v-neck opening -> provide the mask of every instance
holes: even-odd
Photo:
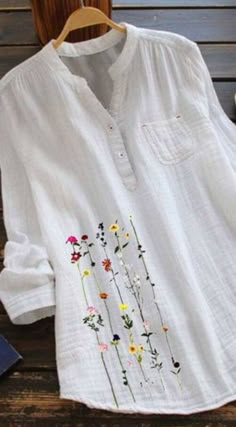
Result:
[[[107,71],[113,81],[120,73],[122,73],[132,60],[136,48],[138,28],[131,24],[123,21],[118,23],[126,28],[126,32],[124,33],[112,28],[104,34],[98,37],[73,43],[65,41],[63,41],[56,50],[53,45],[55,39],[51,39],[42,49],[41,53],[43,58],[51,69],[61,71],[63,71],[73,79],[76,79],[87,82],[86,78],[77,74],[74,74],[60,58],[60,56],[73,57],[98,53],[104,51],[109,48],[114,46],[124,38],[124,42],[122,50],[115,60],[107,69]]]
[[[119,126],[119,113],[121,106],[121,85],[127,75],[129,66],[132,64],[132,60],[136,51],[138,39],[138,28],[133,25],[126,22],[118,23],[126,27],[126,33],[120,32],[113,28],[106,33],[99,37],[74,43],[70,43],[65,41],[55,50],[52,39],[42,48],[40,57],[50,69],[55,73],[59,72],[63,75],[67,77],[67,81],[71,81],[76,90],[85,90],[85,100],[93,105],[96,110],[96,114],[100,117],[105,127],[109,133],[109,137],[113,142],[111,148],[117,168],[121,176],[126,189],[133,191],[137,188],[137,179],[133,170]],[[60,59],[60,55],[71,57],[77,57],[102,52],[120,42],[125,37],[121,52],[107,69],[107,71],[111,78],[113,85],[109,104],[106,108],[90,86],[88,81],[84,76],[73,74],[64,62]],[[121,159],[119,156],[120,149],[123,155]],[[114,129],[114,134],[112,134],[110,129]]]

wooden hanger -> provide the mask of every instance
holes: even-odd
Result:
[[[61,32],[57,38],[53,41],[53,45],[55,49],[65,40],[69,32],[77,29],[98,24],[105,24],[117,30],[122,32],[126,32],[126,28],[118,24],[112,20],[103,12],[99,9],[94,7],[84,7],[84,0],[81,0],[81,7],[75,10],[68,18]]]

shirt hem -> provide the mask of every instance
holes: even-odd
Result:
[[[91,409],[97,409],[106,410],[111,412],[120,413],[132,414],[137,413],[148,415],[153,414],[165,414],[186,415],[190,415],[196,413],[217,409],[218,408],[236,400],[236,393],[232,393],[222,396],[218,399],[214,399],[214,402],[210,402],[205,404],[201,406],[194,406],[186,408],[179,409],[175,408],[147,408],[149,409],[143,407],[131,408],[122,407],[118,408],[104,404],[100,403],[87,399],[82,398],[76,394],[71,394],[64,392],[60,391],[59,398],[64,399],[76,401],[85,405]]]

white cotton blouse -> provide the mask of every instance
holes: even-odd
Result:
[[[0,275],[0,297],[13,324],[27,324],[55,314],[56,359],[61,398],[78,401],[90,407],[125,413],[189,414],[216,408],[236,399],[236,127],[223,110],[216,93],[206,64],[196,42],[176,33],[138,27],[126,22],[120,22],[128,31],[122,32],[112,29],[96,38],[71,44],[65,41],[55,50],[52,39],[35,54],[6,73],[0,81],[0,164],[4,221],[8,239],[4,249],[4,266]]]

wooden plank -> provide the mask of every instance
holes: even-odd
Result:
[[[154,414],[150,416],[138,414],[126,414],[124,423],[124,414],[116,414],[109,411],[90,409],[85,404],[67,399],[59,399],[59,389],[57,372],[13,372],[7,374],[0,382],[0,427],[11,426],[47,426],[92,426],[100,427],[111,426],[122,427],[126,426],[141,427],[168,427],[187,427],[223,427],[236,425],[236,402],[231,402],[214,410],[206,411],[189,416],[183,415],[164,415]],[[14,421],[14,425],[10,423]]]
[[[21,371],[30,369],[45,370],[55,370],[56,368],[55,356],[54,323],[54,316],[42,319],[34,323],[27,325],[15,325],[12,323],[7,315],[0,314],[0,331],[4,336],[19,352],[23,356],[23,360],[19,361],[19,362],[14,369]]]
[[[173,0],[113,0],[112,5],[113,8],[126,7],[153,7],[165,7],[169,8],[186,7],[198,7],[204,8],[213,7],[235,7],[235,0]],[[23,9],[27,10],[31,8],[30,4],[30,0],[0,0],[0,10]],[[84,0],[85,4],[86,6],[86,0]]]
[[[236,37],[236,33],[235,29],[236,25],[236,9],[213,10],[209,9],[203,10],[185,9],[175,10],[143,9],[129,10],[115,10],[113,14],[113,18],[116,22],[125,21],[141,27],[174,32],[181,34],[197,42],[235,42]]]
[[[197,10],[191,9],[169,9],[118,9],[113,11],[112,18],[117,22],[125,21],[140,27],[175,32],[183,35],[197,42],[225,42],[236,43],[236,8],[228,9],[201,9]],[[37,38],[34,30],[31,11],[26,12],[18,12],[0,13],[0,22],[1,34],[0,45],[38,45]]]
[[[0,26],[1,30],[0,45],[27,45],[29,44],[38,45],[39,41],[34,28],[31,11],[21,12],[0,12]]]

